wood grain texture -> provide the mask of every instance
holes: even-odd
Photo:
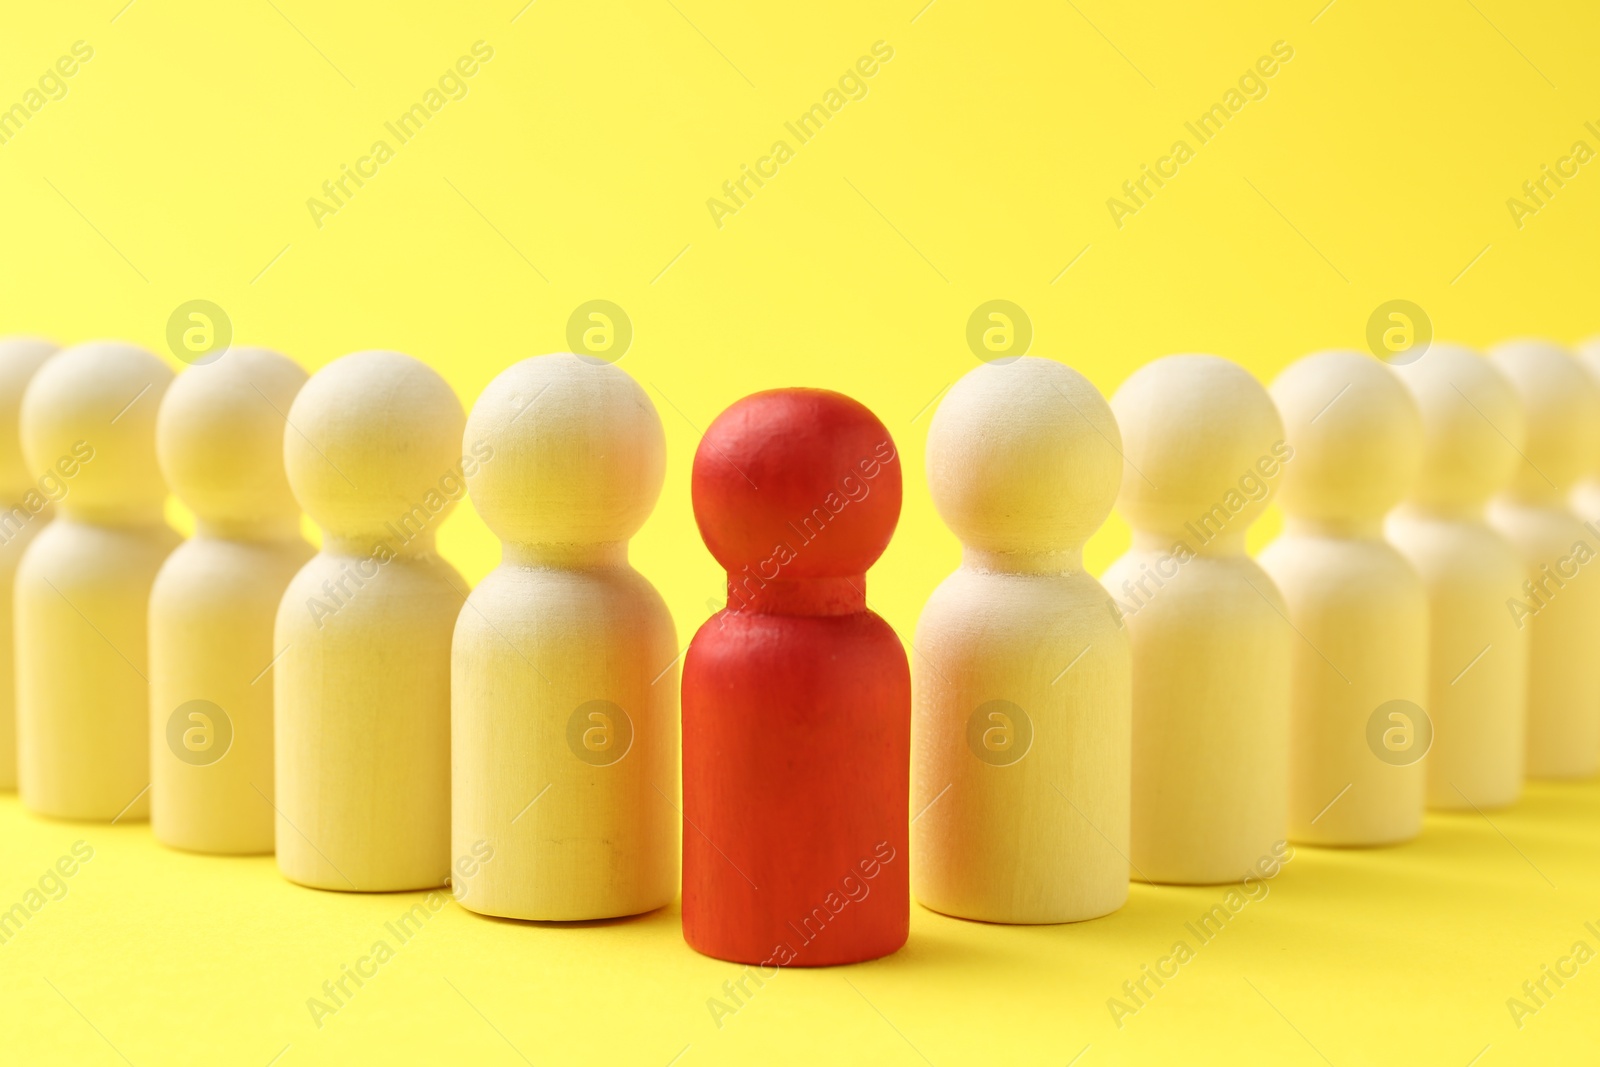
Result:
[[[24,549],[54,515],[52,498],[59,474],[41,486],[41,472],[33,471],[23,453],[20,434],[21,405],[25,389],[36,371],[58,349],[52,342],[33,338],[0,338],[0,605],[12,605],[16,572]],[[15,791],[17,783],[15,642],[14,611],[0,609],[0,791]]]
[[[274,843],[273,628],[285,587],[314,553],[300,533],[300,512],[283,467],[284,418],[308,375],[285,356],[259,349],[232,348],[212,362],[183,371],[164,396],[157,421],[157,453],[169,487],[195,515],[196,533],[169,556],[153,584],[150,607],[151,829],[163,844],[194,851],[232,854],[271,853]]]
[[[1410,840],[1422,831],[1431,729],[1424,705],[1428,698],[1428,595],[1415,569],[1383,537],[1383,517],[1413,488],[1421,462],[1422,420],[1410,393],[1387,365],[1357,352],[1320,352],[1293,363],[1271,385],[1293,454],[1279,498],[1285,517],[1284,532],[1261,553],[1261,563],[1281,590],[1298,639],[1290,645],[1289,839],[1319,845],[1378,845]]]
[[[1486,502],[1510,480],[1525,436],[1523,413],[1509,382],[1480,354],[1458,346],[1434,343],[1418,360],[1395,367],[1419,408],[1424,430],[1421,471],[1411,495],[1386,520],[1387,537],[1421,575],[1428,594],[1430,625],[1427,710],[1433,724],[1433,744],[1426,758],[1427,806],[1444,810],[1488,809],[1510,805],[1520,796],[1524,777],[1528,652],[1526,634],[1506,605],[1520,594],[1523,565],[1514,547],[1486,523]]]
[[[96,821],[134,821],[148,818],[148,601],[155,574],[180,537],[162,519],[166,491],[157,462],[155,440],[156,412],[173,374],[158,358],[139,348],[112,342],[92,342],[57,352],[37,371],[24,394],[21,423],[24,450],[31,470],[54,472],[62,488],[57,515],[29,544],[18,567],[15,592],[19,787],[24,804],[45,815]]]
[[[465,419],[458,399],[437,373],[412,358],[391,352],[364,352],[340,358],[317,372],[295,398],[284,437],[285,466],[297,501],[324,531],[323,549],[291,580],[277,612],[274,642],[282,657],[275,668],[277,859],[280,870],[295,882],[319,888],[368,891],[420,889],[443,885],[449,871],[450,641],[467,590],[461,578],[435,551],[435,531],[465,491],[460,441]]]
[[[929,486],[939,513],[963,543],[962,565],[933,592],[918,622],[913,673],[913,889],[921,904],[947,914],[992,922],[1053,923],[1089,919],[1118,909],[1127,899],[1132,653],[1107,591],[1082,569],[1082,545],[1110,513],[1122,474],[1120,435],[1107,402],[1082,375],[1055,361],[1025,357],[1012,362],[986,364],[964,376],[943,399],[932,421],[927,445]]]
[[[708,429],[695,456],[692,484],[696,519],[709,550],[729,574],[729,606],[702,625],[685,654],[683,684],[683,929],[689,946],[712,957],[773,967],[848,963],[887,955],[905,943],[909,924],[908,829],[910,678],[904,651],[891,627],[865,606],[865,571],[885,549],[898,519],[901,496],[900,463],[889,432],[864,406],[839,394],[806,388],[757,393],[732,405]]]
[[[596,919],[645,912],[671,903],[678,877],[678,655],[672,618],[654,586],[628,564],[627,543],[652,512],[665,472],[665,438],[659,416],[642,388],[616,366],[568,353],[523,360],[490,382],[469,416],[462,451],[477,460],[467,479],[477,512],[504,543],[503,563],[479,584],[460,613],[453,644],[453,856],[466,856],[482,841],[494,857],[454,883],[458,901],[484,914],[539,920]]]
[[[1262,386],[1245,369],[1213,355],[1181,355],[1159,359],[1132,374],[1110,401],[1121,432],[1126,464],[1117,507],[1133,528],[1133,546],[1101,576],[1123,615],[1132,649],[1132,728],[1130,858],[1135,878],[1158,883],[1219,884],[1242,881],[1283,837],[1286,821],[1289,629],[1282,599],[1271,579],[1245,552],[1245,532],[1264,510],[1289,457],[1278,415]]]
[[[1526,415],[1526,438],[1509,486],[1491,501],[1488,521],[1518,549],[1524,567],[1521,594],[1510,606],[1529,641],[1526,771],[1533,778],[1584,778],[1600,770],[1600,672],[1593,661],[1596,641],[1600,636],[1600,575],[1594,574],[1600,539],[1585,526],[1569,503],[1569,495],[1600,453],[1600,388],[1569,352],[1547,341],[1515,341],[1493,349],[1490,361],[1510,380]]]

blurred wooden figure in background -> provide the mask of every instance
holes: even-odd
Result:
[[[58,349],[53,343],[35,338],[0,338],[0,605],[12,606],[16,570],[25,548],[53,515],[52,498],[63,484],[58,472],[34,472],[23,454],[19,426],[23,393],[37,370]],[[16,789],[17,771],[13,610],[0,610],[0,792]]]
[[[273,623],[287,584],[314,553],[300,533],[300,510],[291,492],[283,465],[284,418],[308,375],[287,357],[261,349],[233,348],[181,373],[162,400],[157,425],[158,457],[170,488],[195,515],[195,535],[171,554],[155,580],[150,605],[150,724],[152,830],[163,844],[196,852],[269,853],[274,841]]]
[[[1516,801],[1523,784],[1527,692],[1527,636],[1507,609],[1508,599],[1519,596],[1524,567],[1515,548],[1487,524],[1486,503],[1511,479],[1525,433],[1522,411],[1510,383],[1482,355],[1462,347],[1434,342],[1417,358],[1393,365],[1418,406],[1423,424],[1422,470],[1408,499],[1388,516],[1387,539],[1408,558],[1427,588],[1430,622],[1428,698],[1424,704],[1433,725],[1433,744],[1426,757],[1427,806],[1447,810],[1503,807]]]
[[[1569,503],[1569,495],[1600,453],[1600,388],[1569,351],[1549,342],[1523,339],[1494,348],[1490,361],[1510,380],[1525,413],[1526,437],[1509,486],[1490,502],[1489,522],[1518,549],[1524,567],[1520,593],[1507,601],[1507,610],[1519,629],[1526,630],[1529,644],[1526,770],[1530,778],[1587,778],[1600,766],[1600,672],[1594,660],[1600,636],[1600,538],[1582,522]]]
[[[1100,579],[1119,606],[1132,647],[1131,864],[1135,878],[1156,883],[1219,884],[1242,881],[1272,859],[1285,831],[1289,631],[1278,589],[1246,551],[1246,532],[1265,509],[1291,451],[1285,444],[1279,416],[1261,384],[1238,364],[1210,355],[1175,355],[1156,360],[1131,374],[1110,402],[1121,432],[1125,466],[1117,507],[1133,529],[1133,545]]]
[[[181,539],[163,518],[167,492],[155,454],[157,410],[174,374],[162,361],[143,349],[117,342],[90,342],[57,352],[36,372],[22,399],[21,433],[29,468],[55,480],[60,489],[57,516],[28,545],[16,574],[15,606],[19,785],[23,802],[34,811],[57,817],[95,821],[142,820],[148,817],[149,762],[148,619],[150,589],[164,560]]]
[[[1427,712],[1428,647],[1428,594],[1416,570],[1383,537],[1384,517],[1414,486],[1421,462],[1422,422],[1415,402],[1389,366],[1363,353],[1332,351],[1306,356],[1282,372],[1270,387],[1294,454],[1278,499],[1285,515],[1285,530],[1259,557],[1283,594],[1296,638],[1291,644],[1291,681],[1289,835],[1293,842],[1357,847],[1410,840],[1421,832],[1432,727]]]

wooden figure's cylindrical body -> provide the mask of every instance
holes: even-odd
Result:
[[[52,342],[31,338],[0,339],[0,606],[13,605],[15,575],[24,549],[53,516],[52,499],[65,489],[56,472],[33,472],[22,452],[19,423],[23,394],[34,373],[57,349]],[[0,791],[13,791],[17,784],[15,651],[14,611],[0,608]]]
[[[480,583],[461,612],[454,635],[452,733],[452,855],[459,857],[492,847],[492,861],[457,868],[454,890],[461,905],[484,914],[535,920],[587,920],[639,913],[670,904],[678,874],[678,650],[671,615],[651,583],[628,564],[627,541],[649,516],[664,480],[665,440],[660,420],[642,388],[614,365],[557,353],[520,362],[490,383],[469,417],[463,451],[475,461],[467,479],[477,511],[506,544],[502,564]]]
[[[162,519],[166,492],[156,460],[155,413],[173,374],[157,357],[131,346],[95,341],[56,353],[34,376],[25,393],[21,419],[24,448],[31,468],[51,474],[62,487],[58,516],[28,544],[16,576],[15,603],[19,787],[24,804],[39,813],[72,819],[133,821],[148,818],[148,603],[154,576],[180,538]]]
[[[1111,510],[1122,473],[1117,426],[1103,397],[1081,375],[1054,361],[1025,357],[1007,364],[984,364],[954,385],[934,416],[928,440],[928,479],[939,513],[964,544],[961,566],[933,592],[918,622],[913,679],[913,891],[922,905],[947,914],[989,922],[1050,923],[1088,919],[1114,911],[1127,899],[1131,704],[1129,639],[1104,588],[1082,570],[1081,545]]]
[[[1570,495],[1570,503],[1581,521],[1600,529],[1600,455],[1595,455]],[[1600,389],[1600,335],[1588,339],[1578,345],[1575,354],[1596,387]]]
[[[1420,577],[1400,553],[1383,539],[1382,519],[1412,488],[1420,466],[1422,427],[1417,406],[1390,367],[1364,354],[1326,351],[1300,359],[1281,374],[1270,389],[1294,452],[1279,498],[1287,519],[1284,532],[1262,554],[1260,562],[1281,589],[1296,636],[1291,646],[1289,839],[1310,844],[1364,846],[1407,841],[1421,832],[1432,725],[1427,711],[1428,637],[1427,594]]]
[[[1280,420],[1264,389],[1243,368],[1215,356],[1181,355],[1157,360],[1131,375],[1111,401],[1122,435],[1125,464],[1118,507],[1134,530],[1133,547],[1101,576],[1127,627],[1132,651],[1132,732],[1130,858],[1135,878],[1157,883],[1216,884],[1243,881],[1281,843],[1285,830],[1289,631],[1279,590],[1245,551],[1245,533],[1265,508],[1291,452],[1284,442]]]
[[[1423,421],[1422,471],[1409,500],[1387,517],[1386,536],[1416,569],[1427,591],[1430,622],[1427,711],[1433,723],[1433,745],[1427,756],[1427,805],[1438,810],[1488,809],[1510,805],[1521,793],[1524,771],[1528,637],[1507,609],[1508,601],[1520,595],[1523,565],[1514,548],[1485,522],[1485,503],[1511,477],[1525,433],[1523,414],[1509,383],[1479,353],[1436,341],[1420,358],[1395,368],[1418,405]]]
[[[153,834],[166,845],[193,851],[233,854],[269,853],[274,843],[273,624],[285,587],[313,553],[299,532],[299,511],[283,470],[283,417],[306,379],[305,371],[278,353],[234,347],[213,362],[194,366],[179,377],[163,399],[157,427],[158,453],[170,487],[196,514],[196,534],[170,555],[156,579],[150,600],[150,687],[151,819]]]
[[[718,958],[772,967],[848,963],[889,954],[904,944],[908,930],[908,824],[910,680],[905,653],[891,627],[865,606],[865,572],[886,547],[898,517],[901,489],[899,458],[888,432],[870,412],[850,398],[819,390],[792,389],[756,394],[731,406],[709,428],[696,455],[693,478],[695,512],[703,539],[729,574],[729,606],[702,625],[685,655],[683,682],[683,926],[690,947]]]
[[[1584,779],[1600,768],[1600,672],[1593,661],[1600,636],[1600,575],[1593,573],[1600,550],[1600,523],[1587,528],[1570,506],[1568,495],[1600,450],[1600,389],[1570,353],[1548,342],[1519,341],[1497,347],[1490,359],[1511,383],[1526,413],[1527,436],[1509,487],[1489,504],[1489,523],[1515,546],[1523,562],[1523,582],[1505,606],[1518,628],[1526,631],[1529,645],[1526,770],[1529,778]]]
[[[449,875],[450,651],[452,632],[467,590],[458,573],[434,552],[436,529],[464,493],[464,460],[459,451],[464,416],[456,396],[435,372],[411,358],[388,352],[363,352],[333,362],[313,376],[295,399],[284,440],[286,470],[300,506],[325,530],[322,549],[290,582],[277,612],[274,642],[281,655],[275,668],[277,855],[279,869],[294,882],[325,889],[372,891],[420,889],[442,885]]]

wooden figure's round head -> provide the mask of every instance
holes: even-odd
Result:
[[[1491,351],[1490,360],[1510,382],[1524,410],[1526,433],[1520,460],[1515,464],[1510,490],[1533,499],[1555,499],[1564,495],[1580,477],[1589,471],[1600,448],[1600,387],[1577,359],[1560,346],[1545,340],[1520,340],[1503,343]]]
[[[1114,504],[1123,473],[1121,436],[1109,405],[1090,382],[1073,369],[1047,358],[1023,357],[1006,364],[986,363],[964,375],[942,400],[932,420],[927,443],[927,477],[936,508],[946,524],[968,548],[987,553],[1037,554],[1076,551],[1100,527]]]
[[[1290,365],[1274,381],[1269,392],[1279,410],[1294,458],[1286,466],[1279,501],[1287,515],[1322,522],[1372,522],[1380,519],[1413,489],[1421,463],[1423,440],[1422,420],[1415,402],[1390,366],[1368,355],[1347,351],[1325,351],[1307,356]]]
[[[216,361],[192,366],[177,377],[161,403],[157,425],[157,450],[162,470],[171,489],[200,521],[245,534],[251,529],[297,523],[300,510],[290,488],[284,465],[285,418],[308,376],[305,371],[290,359],[266,349],[229,347]]]
[[[1266,508],[1288,455],[1280,417],[1265,389],[1248,371],[1228,360],[1212,355],[1190,354],[1164,357],[1137,369],[1114,394],[1110,405],[1120,428],[1125,465],[1117,507],[1136,530],[1187,543],[1195,550],[1214,540],[1242,551],[1245,532]]]
[[[649,516],[659,496],[665,475],[665,435],[659,415],[645,391],[626,373],[613,364],[561,353],[528,358],[505,370],[486,387],[467,420],[462,453],[475,459],[466,478],[474,505],[490,529],[508,543],[530,544],[622,542],[634,535]]]
[[[747,567],[765,581],[852,577],[864,574],[886,549],[899,517],[902,487],[898,454],[888,430],[869,409],[847,396],[826,390],[792,388],[761,392],[741,399],[717,417],[703,436],[693,462],[691,495],[700,534],[714,557],[731,574]]]
[[[453,390],[435,371],[409,356],[389,351],[365,351],[341,357],[316,372],[298,393],[289,412],[283,443],[286,472],[295,497],[308,515],[331,536],[351,540],[381,539],[393,545],[397,531],[406,542],[420,535],[422,545],[432,545],[432,536],[462,494],[460,445],[466,416]]]
[[[1518,452],[1523,446],[1525,427],[1522,409],[1511,383],[1483,356],[1467,347],[1435,341],[1418,360],[1393,367],[1420,410],[1423,429],[1420,472],[1409,498],[1418,504],[1447,511],[1479,511],[1492,495],[1504,488],[1521,461]]]
[[[20,420],[23,395],[32,377],[48,358],[58,350],[55,344],[41,339],[17,337],[0,339],[0,490],[7,495],[6,504],[17,493],[33,487],[39,472],[32,471],[23,453],[20,432]]]
[[[146,350],[124,343],[98,340],[64,349],[46,360],[27,386],[22,403],[21,432],[29,469],[38,476],[47,496],[52,485],[59,490],[60,505],[69,512],[101,521],[157,521],[168,493],[156,458],[155,429],[159,405],[174,376],[166,364]]]

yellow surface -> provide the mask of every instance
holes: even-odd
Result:
[[[848,391],[877,410],[903,447],[908,489],[900,535],[871,579],[871,602],[905,635],[959,550],[932,512],[920,468],[927,404],[975,362],[963,335],[973,308],[1000,297],[1028,310],[1036,353],[1069,360],[1109,393],[1135,366],[1173,350],[1213,350],[1266,376],[1316,347],[1363,347],[1370,312],[1397,297],[1422,305],[1439,335],[1479,345],[1530,331],[1569,341],[1592,332],[1600,176],[1589,161],[1536,213],[1514,216],[1506,201],[1582,142],[1600,149],[1599,16],[1591,5],[1481,1],[1193,4],[836,2],[782,7],[702,1],[315,4],[304,0],[100,0],[11,6],[0,17],[0,107],[27,100],[39,77],[82,40],[94,51],[0,148],[6,238],[0,258],[0,333],[127,337],[163,354],[170,313],[194,298],[222,305],[240,342],[275,346],[313,368],[357,347],[395,347],[430,361],[469,403],[507,362],[565,346],[567,317],[583,301],[607,298],[628,310],[636,336],[621,365],[646,386],[668,425],[670,465],[663,501],[632,552],[673,608],[682,641],[722,599],[721,575],[694,534],[686,477],[697,434],[730,401],[759,388],[805,383]],[[269,1063],[406,1062],[433,1056],[518,1062],[491,1023],[532,1061],[682,1062],[899,1062],[1007,1059],[1084,1064],[1198,1055],[1317,1062],[1285,1017],[1332,1062],[1470,1062],[1579,1058],[1594,1043],[1600,976],[1584,970],[1518,1033],[1504,1003],[1600,918],[1596,787],[1543,788],[1504,816],[1434,819],[1420,844],[1371,854],[1307,852],[1119,1033],[1104,1003],[1219,893],[1139,888],[1118,916],[1074,928],[1017,930],[968,925],[915,911],[912,943],[895,959],[847,971],[784,974],[717,1030],[704,1003],[737,969],[697,958],[679,942],[674,915],[578,929],[489,923],[447,908],[319,1032],[304,1003],[417,898],[331,896],[288,887],[265,861],[216,861],[158,850],[143,828],[48,825],[1,807],[0,905],[14,900],[81,837],[97,854],[0,954],[8,1062],[118,1062],[90,1022],[133,1063]],[[307,205],[480,40],[494,56],[319,229]],[[719,229],[706,202],[753,164],[879,40],[894,56]],[[1281,40],[1294,54],[1206,145],[1185,130]],[[1183,138],[1194,156],[1119,229],[1106,202]],[[468,506],[446,523],[441,544],[471,580],[493,567],[498,550]],[[1088,553],[1098,571],[1127,540],[1113,521]]]

